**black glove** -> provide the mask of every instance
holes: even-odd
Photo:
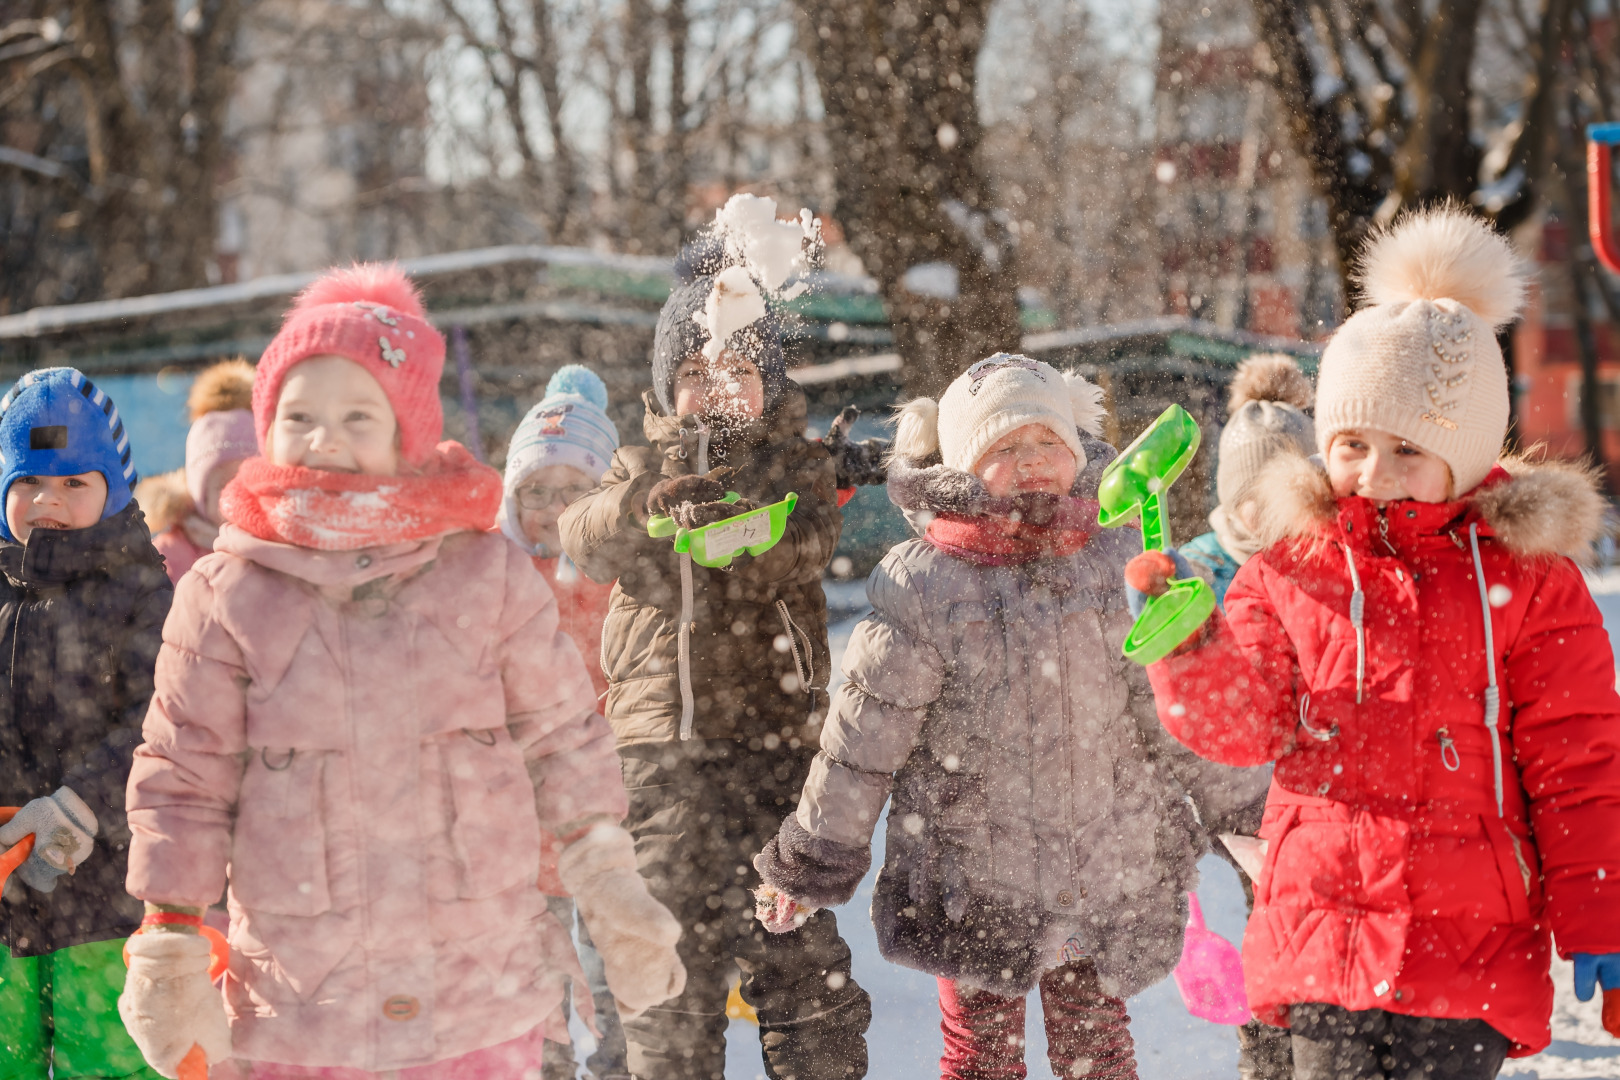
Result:
[[[887,478],[885,462],[890,444],[887,440],[872,438],[853,443],[848,437],[848,432],[860,415],[860,411],[855,405],[845,407],[830,425],[827,433],[821,441],[834,459],[837,477],[836,487],[847,488],[859,485],[876,485],[885,483]]]
[[[710,476],[686,475],[660,481],[650,490],[647,497],[647,505],[650,514],[674,516],[675,509],[685,504],[718,502],[728,491],[722,482]]]

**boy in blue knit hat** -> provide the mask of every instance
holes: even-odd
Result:
[[[127,435],[112,400],[76,369],[56,368],[30,372],[0,401],[0,494],[0,656],[11,693],[0,696],[0,805],[22,807],[0,830],[0,849],[11,849],[31,834],[34,846],[0,901],[0,932],[9,951],[0,957],[0,1059],[9,1063],[6,1079],[152,1076],[118,1016],[116,1001],[124,981],[122,942],[140,925],[144,907],[124,890],[129,832],[124,812],[124,788],[152,689],[155,661],[173,592],[132,491],[136,478]]]

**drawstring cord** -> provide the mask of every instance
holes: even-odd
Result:
[[[1349,617],[1355,632],[1357,647],[1356,676],[1356,702],[1359,706],[1363,701],[1366,667],[1366,637],[1364,623],[1364,613],[1365,597],[1358,571],[1349,543],[1344,545],[1353,590],[1350,602]]]
[[[1485,693],[1484,721],[1489,733],[1493,757],[1493,766],[1496,804],[1499,818],[1504,817],[1504,782],[1502,753],[1498,731],[1500,708],[1500,695],[1497,679],[1492,616],[1477,533],[1477,524],[1469,524],[1469,536],[1483,618],[1488,681]]]
[[[691,740],[693,732],[695,706],[691,672],[691,637],[695,615],[695,590],[691,555],[689,551],[680,553],[681,611],[677,639],[678,663],[678,676],[682,707],[679,737],[682,741]],[[700,419],[697,424],[698,447],[697,454],[697,475],[705,475],[709,472],[708,459],[710,427]]]

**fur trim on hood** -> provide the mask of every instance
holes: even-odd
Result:
[[[1593,470],[1565,461],[1508,456],[1498,462],[1511,475],[1508,480],[1478,488],[1466,498],[1478,511],[1496,539],[1517,557],[1567,556],[1579,562],[1589,561],[1595,541],[1601,535],[1608,506]],[[1316,461],[1293,454],[1278,455],[1262,472],[1255,487],[1258,512],[1258,533],[1266,546],[1289,538],[1305,538],[1335,519],[1338,506],[1325,471]]]
[[[195,512],[195,506],[186,488],[184,468],[142,479],[133,492],[135,501],[140,505],[153,537],[166,532]]]
[[[897,452],[891,457],[888,475],[888,491],[891,502],[909,515],[919,513],[948,513],[976,516],[999,512],[1008,501],[994,498],[976,475],[944,466],[936,448],[929,456],[921,459],[909,458]],[[1071,488],[1071,496],[1095,499],[1102,472],[1118,453],[1111,445],[1083,431],[1078,435],[1088,461]]]

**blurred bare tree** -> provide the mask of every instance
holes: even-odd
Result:
[[[908,394],[937,393],[971,362],[1000,349],[1016,349],[1020,340],[1017,249],[1008,214],[999,207],[981,157],[984,139],[976,93],[976,70],[991,0],[798,0],[803,42],[817,74],[837,194],[837,213],[856,255],[879,285],[903,363],[903,381]]]
[[[217,228],[217,177],[234,74],[236,34],[242,11],[242,0],[202,0],[189,6],[169,2],[111,3],[104,0],[15,0],[0,5],[0,128],[4,133],[1,165],[13,190],[5,213],[6,253],[0,264],[0,305],[7,309],[32,306],[65,274],[87,277],[88,290],[104,296],[123,296],[206,284]],[[43,274],[35,260],[49,260],[60,236],[60,260]]]
[[[1424,4],[1379,0],[1252,0],[1261,36],[1269,52],[1269,75],[1283,103],[1293,140],[1327,203],[1342,272],[1346,273],[1369,228],[1392,220],[1400,210],[1450,198],[1474,205],[1508,231],[1531,214],[1546,173],[1556,102],[1555,69],[1570,40],[1572,0],[1439,0]],[[1491,111],[1480,108],[1477,59],[1481,25],[1498,4],[1519,27],[1525,63],[1517,83]]]

